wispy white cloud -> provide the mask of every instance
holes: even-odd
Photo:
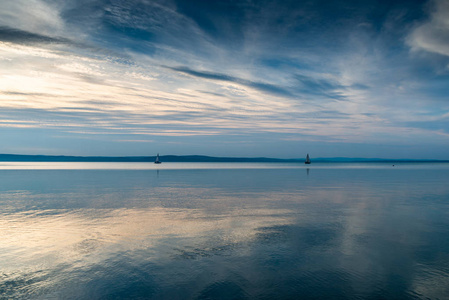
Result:
[[[428,19],[416,26],[409,36],[407,41],[414,51],[421,50],[439,54],[449,56],[449,1],[445,0],[432,0],[430,8],[430,15]]]
[[[0,26],[6,26],[30,32],[52,36],[60,35],[65,29],[64,22],[60,15],[60,12],[58,6],[47,1],[37,0],[16,0],[12,1],[0,1]]]

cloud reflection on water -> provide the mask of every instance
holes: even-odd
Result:
[[[225,215],[207,215],[200,209],[176,209],[157,207],[146,209],[119,209],[109,210],[85,209],[72,212],[64,210],[30,211],[4,216],[0,222],[2,244],[2,248],[15,255],[20,253],[21,259],[20,264],[34,263],[41,260],[43,256],[48,256],[50,265],[61,263],[70,263],[97,252],[115,252],[117,247],[131,251],[142,249],[157,247],[161,241],[182,239],[189,240],[199,243],[212,236],[224,245],[249,241],[255,238],[260,227],[268,225],[284,225],[292,222],[287,217],[289,211],[284,209],[263,209],[231,212]],[[8,263],[4,260],[3,267],[9,266],[15,267],[17,262]]]
[[[165,170],[158,175],[153,171],[132,170],[84,171],[1,171],[0,178],[6,185],[0,188],[0,236],[1,292],[11,297],[54,298],[132,298],[145,297],[173,299],[190,298],[275,298],[303,297],[334,298],[378,297],[411,299],[424,297],[437,298],[447,294],[449,245],[441,239],[448,231],[446,198],[449,191],[442,183],[449,178],[448,169],[430,170],[392,170],[383,169],[316,169],[309,173],[302,169]]]

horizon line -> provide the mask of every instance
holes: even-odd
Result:
[[[156,155],[148,156],[137,155],[129,156],[110,156],[92,155],[88,156],[84,155],[57,155],[35,154],[18,154],[0,153],[0,161],[18,161],[22,161],[27,162],[37,161],[46,162],[44,161],[65,162],[69,161],[76,162],[88,161],[97,162],[146,162],[150,161],[156,157]],[[184,162],[218,162],[221,160],[224,162],[231,162],[236,159],[236,162],[244,162],[246,159],[249,162],[273,162],[301,162],[305,160],[304,158],[284,158],[264,157],[260,156],[254,157],[232,156],[215,156],[194,154],[184,155],[178,155],[169,154],[165,155],[159,155],[161,159],[169,159],[165,162],[181,162],[182,159],[188,160]],[[310,160],[317,162],[390,162],[449,162],[447,159],[424,159],[402,158],[390,158],[368,157],[351,157],[340,156],[336,157],[317,157]]]

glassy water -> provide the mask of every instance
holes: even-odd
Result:
[[[314,164],[308,167],[291,164],[163,164],[156,169],[153,164],[118,164],[0,163],[0,294],[0,298],[11,299],[294,299],[302,298],[331,299],[443,299],[449,296],[449,164],[401,164],[394,167],[388,164]]]

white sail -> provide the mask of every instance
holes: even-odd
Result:
[[[156,159],[154,163],[156,164],[160,164],[161,163],[159,159],[159,152],[156,157]]]

